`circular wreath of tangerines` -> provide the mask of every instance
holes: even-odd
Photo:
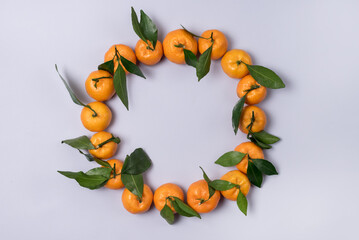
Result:
[[[252,65],[251,57],[245,51],[237,49],[227,50],[228,44],[225,36],[220,30],[207,30],[199,36],[192,33],[183,27],[168,33],[163,41],[163,45],[157,40],[158,32],[157,27],[149,17],[141,10],[139,22],[136,12],[131,7],[131,14],[133,29],[140,39],[137,43],[134,52],[130,47],[120,44],[114,45],[105,53],[105,62],[98,66],[98,70],[91,73],[85,83],[87,93],[97,101],[87,104],[82,103],[76,96],[63,77],[59,74],[74,103],[83,106],[81,120],[85,128],[95,133],[90,139],[86,136],[61,141],[77,149],[90,161],[94,161],[101,165],[86,172],[57,171],[62,175],[74,179],[83,187],[91,189],[97,189],[103,186],[112,189],[119,189],[125,187],[122,197],[122,201],[125,209],[132,213],[141,213],[147,211],[154,201],[155,207],[160,211],[160,215],[171,225],[174,221],[175,213],[187,217],[200,217],[199,213],[206,213],[215,209],[221,197],[236,201],[239,209],[246,215],[248,203],[246,197],[252,184],[261,188],[263,175],[273,175],[278,174],[274,166],[268,161],[264,159],[263,149],[269,149],[279,138],[264,131],[266,123],[266,116],[263,110],[254,105],[262,101],[266,95],[267,88],[277,89],[286,87],[281,79],[270,69],[256,65]],[[172,62],[179,64],[187,64],[195,68],[198,82],[210,71],[211,60],[221,59],[221,65],[224,72],[232,78],[241,79],[238,83],[237,94],[240,99],[234,106],[232,114],[232,124],[235,134],[239,129],[246,134],[249,141],[239,145],[232,151],[225,153],[216,160],[216,164],[226,167],[236,166],[238,170],[229,171],[219,179],[211,180],[202,169],[203,179],[193,183],[188,187],[186,202],[184,193],[180,187],[172,183],[167,183],[157,188],[154,194],[148,185],[144,184],[142,175],[151,165],[151,160],[142,148],[137,148],[122,161],[112,158],[116,152],[120,139],[109,133],[104,131],[110,124],[112,116],[111,110],[102,102],[110,99],[116,93],[126,108],[129,109],[126,81],[126,74],[130,73],[146,78],[136,64],[137,58],[142,64],[153,65],[160,61],[163,55]],[[197,58],[197,49],[201,53]]]

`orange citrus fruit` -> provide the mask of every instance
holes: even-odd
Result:
[[[219,191],[215,191],[215,193],[209,200],[209,194],[208,185],[206,181],[204,180],[199,180],[199,181],[192,183],[189,187],[187,193],[187,202],[189,206],[199,213],[206,213],[211,211],[215,209],[217,206],[220,199],[220,195]]]
[[[100,70],[96,70],[98,71],[93,71],[88,77],[85,83],[85,87],[88,94],[91,97],[97,101],[104,101],[108,100],[114,95],[115,91],[111,74],[106,71]]]
[[[258,83],[255,80],[251,75],[247,75],[241,79],[238,83],[237,88],[237,94],[239,98],[242,98],[247,92],[247,90],[251,89],[251,87],[255,86],[259,86],[259,88],[254,89],[248,92],[246,96],[245,102],[249,105],[252,105],[260,103],[266,96],[267,90],[265,89],[267,88],[262,86]]]
[[[98,145],[108,140],[114,136],[111,133],[103,131],[100,132],[96,133],[92,136],[90,140],[93,145],[94,145],[96,149],[93,149],[89,150],[90,154],[94,156],[95,157],[102,159],[106,159],[110,158],[116,153],[117,147],[118,144],[112,141],[106,143],[100,147]]]
[[[123,162],[117,159],[112,159],[107,161],[111,166],[111,167],[115,169],[116,176],[114,176],[113,170],[110,178],[104,186],[105,187],[111,189],[119,189],[125,186],[124,185],[122,182],[121,177],[121,172],[123,164]]]
[[[248,155],[253,159],[263,159],[264,157],[264,155],[262,149],[255,144],[251,142],[243,142],[235,148],[235,152],[236,151],[246,154],[246,156],[242,159],[240,163],[236,165],[237,169],[244,173],[247,174],[248,162]]]
[[[204,38],[199,38],[198,41],[198,47],[199,51],[201,54],[207,50],[212,44],[211,34],[213,33],[212,39],[213,37],[213,44],[211,56],[211,59],[215,60],[220,58],[226,53],[228,45],[228,42],[225,36],[221,31],[217,30],[208,30],[204,32],[200,36]]]
[[[167,34],[163,42],[163,46],[164,54],[170,61],[179,64],[183,64],[185,63],[185,59],[183,49],[184,48],[191,51],[196,55],[197,53],[197,42],[195,38],[189,33],[186,31],[182,29],[177,29]]]
[[[239,185],[240,187],[241,192],[246,196],[248,193],[250,189],[250,182],[247,176],[243,173],[237,170],[234,170],[227,173],[221,177],[221,180],[229,181],[230,182]],[[225,191],[221,191],[222,195],[226,198],[232,200],[236,200],[239,192],[239,188],[234,187],[234,188]]]
[[[148,185],[144,184],[143,193],[141,201],[139,200],[137,196],[132,193],[127,189],[124,190],[122,196],[122,202],[125,209],[129,212],[134,214],[146,212],[151,206],[153,198],[153,194],[152,191]]]
[[[110,109],[104,103],[100,102],[92,102],[87,105],[90,107],[96,112],[96,116],[93,111],[87,107],[83,107],[81,114],[81,120],[84,127],[90,131],[95,132],[99,132],[105,130],[109,125],[111,121],[112,117],[112,113]]]
[[[155,49],[153,51],[153,46],[151,42],[149,40],[147,45],[141,38],[137,43],[135,47],[135,53],[138,60],[142,63],[148,65],[154,65],[160,61],[163,55],[163,49],[162,45],[160,41],[157,41]]]
[[[120,55],[135,64],[136,64],[137,61],[136,56],[132,49],[128,46],[121,44],[116,44],[118,45],[114,45],[105,53],[104,60],[106,62],[111,60],[114,59],[114,72],[115,72],[118,66],[118,63],[119,61],[127,74],[128,72],[124,67],[120,60],[116,56],[115,58],[115,52],[116,54],[115,48],[116,48]]]
[[[248,133],[248,126],[251,122],[253,112],[254,114],[254,119],[255,119],[251,128],[252,132],[258,132],[264,130],[264,129],[266,125],[266,116],[263,110],[256,106],[247,106],[243,108],[242,113],[240,119],[239,126],[241,131],[246,134]]]
[[[156,208],[160,211],[162,210],[165,204],[169,206],[172,210],[174,213],[175,211],[173,207],[172,207],[170,202],[168,198],[169,197],[173,196],[178,198],[182,200],[183,202],[184,198],[184,194],[183,191],[178,185],[171,183],[166,183],[157,188],[154,194],[154,203]]]
[[[221,61],[221,65],[224,72],[230,77],[239,79],[247,75],[249,72],[246,65],[242,62],[244,62],[251,65],[252,63],[251,58],[248,53],[243,50],[237,49],[233,49],[229,51],[223,56],[223,57]]]

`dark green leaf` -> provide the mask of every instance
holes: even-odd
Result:
[[[95,168],[91,169],[85,173],[88,175],[100,175],[106,177],[108,179],[110,178],[112,169],[110,168],[100,167]]]
[[[175,204],[172,206],[175,208],[176,212],[183,216],[190,217],[196,217],[201,218],[201,216],[194,210],[189,206],[186,204],[180,199],[176,197],[173,197]]]
[[[140,22],[140,24],[141,30],[146,39],[147,39],[152,43],[153,47],[153,49],[155,49],[157,41],[158,34],[158,30],[156,26],[150,18],[143,12],[145,11],[140,10],[141,17]]]
[[[61,75],[58,70],[58,68],[56,64],[55,63],[55,68],[57,72],[64,84],[72,99],[74,103],[80,105],[80,106],[84,106],[86,105],[82,103],[77,97],[66,81]]]
[[[118,96],[126,108],[129,109],[128,104],[128,98],[126,82],[126,74],[124,70],[121,65],[120,63],[114,75],[113,82],[114,83],[114,87]]]
[[[283,88],[286,86],[285,85],[281,79],[276,73],[269,69],[262,66],[256,65],[249,65],[243,62],[247,67],[251,75],[259,84],[268,88],[275,89]]]
[[[100,188],[101,187],[106,183],[109,178],[106,177],[102,175],[91,175],[81,172],[83,171],[77,172],[69,172],[57,171],[61,174],[69,178],[75,179],[79,184],[80,186],[91,189],[91,190]]]
[[[264,131],[256,132],[252,132],[252,135],[259,141],[266,144],[273,144],[279,141],[281,139],[275,136],[270,134],[263,130]]]
[[[262,183],[263,178],[262,174],[256,166],[250,161],[248,161],[247,175],[250,182],[254,185],[260,188]]]
[[[182,25],[180,26],[187,32],[193,36],[198,38],[202,38],[202,37],[193,33],[189,31]]]
[[[149,157],[142,148],[138,148],[132,153],[131,153],[129,157],[126,157],[125,161],[122,168],[122,173],[127,174],[131,174],[133,175],[140,174],[146,171],[151,165],[151,161]]]
[[[69,145],[74,148],[79,149],[87,149],[87,150],[91,149],[95,149],[95,148],[88,137],[86,136],[80,136],[80,137],[72,139],[64,140],[60,143],[64,143]]]
[[[126,70],[131,73],[139,76],[145,79],[147,78],[143,75],[143,74],[138,66],[132,62],[128,60],[122,56],[120,56],[121,62]]]
[[[85,156],[88,161],[95,161],[96,158],[90,154],[82,152],[79,148],[78,150],[81,154]]]
[[[143,177],[141,174],[135,175],[127,174],[123,174],[122,172],[121,177],[121,179],[126,189],[127,189],[135,195],[140,199],[142,198],[143,190],[144,186]]]
[[[216,190],[212,187],[211,187],[209,183],[211,182],[211,181],[201,166],[200,169],[201,169],[203,173],[203,177],[205,181],[206,181],[208,185],[209,195],[209,199],[214,195],[215,191]]]
[[[146,39],[141,29],[140,24],[138,20],[137,14],[136,13],[133,7],[131,7],[131,15],[132,25],[135,32],[141,40],[142,39],[145,43],[146,41]]]
[[[214,180],[210,182],[209,185],[216,190],[221,191],[223,191],[231,189],[236,186],[236,185],[230,182],[223,180]]]
[[[237,197],[237,205],[240,210],[247,216],[247,209],[248,203],[246,198],[242,192],[240,190]]]
[[[245,96],[244,96],[237,102],[232,111],[232,126],[235,133],[236,134],[237,134],[239,125],[239,123],[242,111],[244,106],[245,100]]]
[[[107,162],[103,160],[96,158],[93,159],[100,165],[108,168],[112,168],[110,164]]]
[[[211,55],[213,46],[211,46],[204,52],[200,56],[196,67],[196,71],[198,79],[199,82],[208,72],[209,72],[211,63]]]
[[[114,61],[112,60],[110,60],[106,62],[101,64],[101,65],[98,66],[98,70],[103,70],[109,72],[112,76],[114,73]]]
[[[262,159],[252,159],[252,160],[254,164],[263,174],[268,175],[278,175],[278,171],[277,173],[276,169],[273,164],[266,160]]]
[[[236,165],[240,163],[242,159],[246,156],[246,154],[236,151],[231,151],[222,155],[215,163],[222,166],[227,167],[235,166]]]
[[[173,224],[174,222],[174,214],[170,207],[165,204],[161,211],[160,210],[160,214],[169,224]]]
[[[185,60],[186,64],[187,64],[194,67],[195,68],[197,67],[198,61],[196,55],[191,51],[184,48],[183,50],[184,52]]]

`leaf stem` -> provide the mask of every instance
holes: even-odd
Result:
[[[108,78],[112,78],[113,77],[104,76],[103,77],[95,78],[94,78],[91,80],[95,82],[94,86],[97,90],[97,84],[99,81],[99,80]]]
[[[93,111],[92,117],[97,117],[98,115],[96,111],[90,106],[89,105],[85,105],[85,107],[89,108],[92,112]]]
[[[255,121],[254,112],[253,110],[252,113],[251,120],[250,124],[245,128],[248,129],[250,132]]]
[[[96,149],[100,148],[104,145],[112,141],[113,142],[114,142],[118,144],[120,142],[120,138],[116,137],[115,138],[112,134],[112,137],[105,141],[99,144]]]
[[[185,48],[185,45],[181,43],[174,45],[175,47],[180,48]]]

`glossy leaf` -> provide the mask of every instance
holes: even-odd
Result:
[[[211,46],[204,52],[200,56],[198,60],[198,62],[196,66],[196,73],[199,81],[209,72],[211,63],[211,55],[213,46]]]
[[[205,181],[206,181],[208,185],[209,195],[209,199],[214,195],[215,191],[216,190],[212,187],[210,185],[211,180],[210,180],[208,176],[205,172],[201,166],[200,169],[201,169],[203,173],[203,177]]]
[[[127,174],[123,174],[122,172],[121,177],[121,179],[126,189],[127,189],[135,195],[140,199],[142,198],[143,190],[144,186],[143,177],[141,174],[135,175]]]
[[[113,60],[109,60],[109,61],[103,63],[98,66],[98,70],[103,70],[108,72],[112,75],[114,75],[114,62]]]
[[[141,77],[145,79],[147,78],[143,75],[143,74],[139,67],[137,65],[130,61],[125,58],[122,55],[120,56],[121,62],[126,70],[131,73]]]
[[[201,218],[201,216],[194,210],[189,206],[186,204],[180,199],[176,197],[172,197],[174,200],[175,204],[173,204],[173,206],[178,214],[183,215],[181,216],[192,217],[196,217]]]
[[[110,178],[112,169],[110,168],[100,167],[95,168],[91,169],[85,173],[88,175],[100,175],[106,177],[108,179]]]
[[[278,173],[276,169],[273,164],[266,160],[262,159],[250,159],[254,162],[253,163],[263,174],[268,175],[278,175]]]
[[[146,39],[141,29],[140,23],[139,23],[137,15],[133,7],[131,7],[131,17],[133,29],[140,39],[142,39],[145,43],[146,41]]]
[[[195,68],[197,67],[198,61],[196,55],[191,51],[184,48],[183,50],[184,52],[185,60],[186,64],[187,64],[194,67]]]
[[[210,182],[209,185],[216,190],[221,191],[223,191],[231,189],[234,187],[236,187],[236,185],[230,182],[223,180],[214,180]]]
[[[120,63],[114,75],[113,80],[114,86],[116,93],[126,108],[129,110],[128,103],[127,85],[126,80],[126,74],[124,70],[121,65]]]
[[[71,146],[72,147],[78,149],[87,149],[87,150],[91,149],[95,149],[94,145],[93,145],[88,137],[84,135],[76,138],[64,140],[60,143],[64,143]]]
[[[281,139],[277,137],[271,134],[270,134],[263,130],[264,131],[256,132],[252,132],[252,135],[259,141],[266,144],[273,144],[279,141]]]
[[[57,65],[55,63],[55,68],[58,74],[65,86],[71,97],[72,101],[76,104],[81,106],[85,106],[86,105],[82,103],[77,97],[71,88],[68,84],[67,82],[62,76],[59,72],[58,69]]]
[[[236,151],[231,151],[222,155],[215,163],[224,167],[229,167],[234,166],[240,163],[242,159],[246,156],[246,154]]]
[[[240,210],[247,216],[247,211],[248,203],[246,198],[242,192],[240,190],[237,196],[237,205]]]
[[[109,163],[105,161],[94,157],[94,161],[95,161],[100,165],[108,168],[112,168],[112,167]]]
[[[232,126],[235,133],[236,134],[237,134],[239,125],[239,123],[242,111],[244,106],[245,100],[245,96],[241,98],[239,98],[241,99],[237,102],[232,111]]]
[[[78,150],[79,152],[86,157],[87,160],[91,162],[91,161],[95,161],[96,158],[93,156],[91,154],[82,152],[79,148]]]
[[[80,186],[93,190],[93,189],[97,189],[101,187],[106,183],[109,178],[106,177],[102,175],[90,174],[83,173],[82,171],[78,172],[73,172],[57,171],[61,174],[69,178],[75,179],[79,184]]]
[[[273,147],[269,145],[261,142],[254,137],[252,133],[250,135],[252,136],[247,136],[247,137],[251,142],[255,143],[255,144],[263,149],[270,149]]]
[[[170,224],[172,225],[174,222],[174,214],[170,207],[169,207],[166,203],[160,212],[160,215]]]
[[[141,30],[145,38],[151,42],[153,46],[153,49],[155,49],[157,41],[158,34],[158,30],[156,26],[153,22],[143,10],[140,10],[141,19],[140,20],[140,24]],[[147,42],[146,40],[145,42]]]
[[[262,183],[263,177],[261,171],[252,163],[254,162],[248,161],[247,176],[250,182],[254,185],[260,188]]]
[[[259,84],[268,88],[275,89],[283,88],[286,86],[285,85],[281,79],[276,73],[269,69],[262,66],[256,65],[250,65],[243,62],[247,67],[250,73],[250,74]]]
[[[142,148],[137,148],[134,152],[129,155],[131,156],[126,157],[125,161],[122,168],[122,173],[135,175],[140,174],[146,171],[151,165],[151,161],[149,157]]]

